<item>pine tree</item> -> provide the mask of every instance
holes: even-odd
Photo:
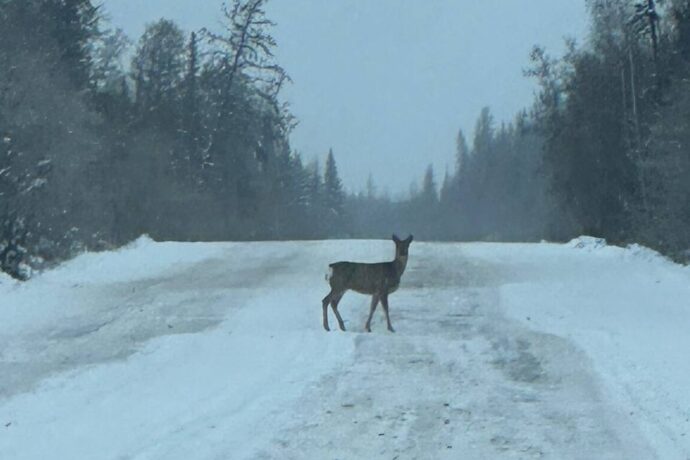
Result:
[[[132,60],[132,69],[133,77],[136,87],[136,102],[141,113],[151,119],[152,114],[158,119],[154,121],[162,126],[169,126],[172,113],[177,111],[175,105],[178,90],[181,85],[184,72],[185,49],[184,36],[180,28],[172,21],[162,19],[152,24],[148,25],[139,42],[136,53]]]
[[[490,151],[494,133],[494,122],[489,107],[483,107],[475,126],[473,146],[473,155],[482,155],[487,153]]]
[[[443,207],[448,208],[452,199],[452,180],[450,176],[447,168],[446,168],[444,176],[439,195],[439,202]]]
[[[90,0],[44,0],[40,2],[41,10],[40,15],[47,20],[48,28],[60,51],[60,60],[76,88],[83,89],[89,85],[89,76],[92,63],[90,54],[91,42],[99,33],[98,26],[100,18],[98,7],[94,6]]]
[[[303,229],[305,235],[311,238],[322,238],[326,236],[326,220],[329,215],[325,206],[324,186],[321,175],[319,161],[314,161],[307,166],[306,188],[308,221],[310,225]]]
[[[99,34],[96,40],[91,43],[90,55],[92,60],[90,81],[92,86],[99,95],[106,95],[120,92],[126,75],[122,61],[123,56],[126,54],[131,44],[129,39],[122,30],[118,29],[105,31]]]
[[[455,175],[459,178],[461,175],[464,168],[468,167],[469,159],[469,150],[463,131],[460,129],[458,132],[456,140],[456,166]]]
[[[344,199],[344,194],[342,184],[339,177],[335,160],[332,149],[330,149],[326,160],[323,183],[324,185],[324,191],[325,205],[331,214],[338,217],[342,216]]]
[[[203,136],[200,109],[198,75],[199,77],[199,60],[198,39],[196,33],[191,32],[187,50],[187,67],[184,79],[184,92],[182,108],[183,124],[183,142],[185,151],[184,160],[187,164],[186,173],[192,183],[200,184],[203,179],[201,174],[204,160],[201,145]]]
[[[366,198],[371,201],[376,199],[376,187],[373,178],[372,174],[370,173],[367,178],[366,189]]]
[[[434,176],[433,166],[429,164],[426,170],[423,181],[421,196],[422,201],[425,205],[434,206],[438,203],[438,199],[437,186]]]

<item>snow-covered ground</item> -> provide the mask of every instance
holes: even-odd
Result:
[[[690,269],[672,264],[645,248],[619,249],[585,238],[566,244],[453,244],[413,243],[400,290],[391,296],[391,319],[398,333],[387,333],[380,309],[370,335],[362,332],[370,299],[348,292],[339,306],[349,332],[324,332],[321,326],[321,298],[329,291],[323,276],[329,262],[343,259],[373,261],[392,258],[392,241],[346,241],[266,243],[157,243],[144,239],[116,252],[85,255],[20,285],[0,276],[0,459],[425,459],[555,458],[560,459],[689,459],[690,448]]]

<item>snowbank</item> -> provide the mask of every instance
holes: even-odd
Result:
[[[91,253],[84,253],[52,270],[47,271],[40,276],[43,280],[88,283],[125,282],[133,280],[160,276],[161,272],[178,270],[206,259],[219,255],[229,244],[217,243],[179,243],[165,242],[157,243],[147,236],[142,236],[133,242],[114,251]]]
[[[494,248],[481,252],[481,256],[501,266],[512,274],[501,287],[502,308],[506,314],[532,329],[569,338],[588,354],[605,386],[606,397],[614,401],[641,427],[660,458],[687,458],[690,452],[690,362],[686,356],[690,346],[690,335],[686,332],[690,321],[690,269],[672,262],[650,249],[635,245],[625,248],[607,246],[604,240],[581,236],[562,247],[555,245],[541,245],[524,248],[531,260],[527,266],[524,255],[513,257]]]

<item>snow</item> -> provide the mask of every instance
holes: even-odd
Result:
[[[566,337],[587,353],[613,402],[624,409],[641,429],[659,458],[690,458],[690,362],[687,355],[690,343],[687,327],[690,322],[690,269],[674,264],[650,249],[634,245],[626,249],[607,246],[603,242],[584,238],[569,246],[584,249],[589,255],[570,254],[564,259],[562,250],[555,246],[541,247],[538,253],[529,247],[520,248],[524,253],[499,259],[502,264],[522,279],[501,286],[502,306],[507,315],[534,329]],[[538,257],[538,267],[523,263],[528,252]],[[482,254],[485,260],[500,261],[489,254]],[[552,273],[547,278],[539,273]]]
[[[0,459],[186,459],[527,458],[690,459],[690,363],[688,359],[690,313],[690,271],[643,247],[616,248],[594,238],[583,237],[566,244],[413,243],[400,290],[390,296],[391,319],[398,333],[387,333],[382,312],[377,310],[371,334],[362,333],[370,299],[348,292],[339,306],[349,331],[326,333],[321,327],[321,299],[329,290],[324,278],[329,262],[340,260],[378,261],[392,258],[393,243],[389,241],[352,241],[261,243],[157,243],[145,237],[118,251],[82,255],[23,284],[0,275]]]

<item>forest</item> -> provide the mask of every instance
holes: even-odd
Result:
[[[455,166],[441,177],[429,166],[405,199],[395,200],[377,191],[375,175],[370,177],[365,191],[346,192],[338,173],[335,152],[309,152],[326,155],[325,163],[306,162],[290,146],[290,133],[297,122],[280,93],[290,81],[289,73],[273,57],[278,45],[271,33],[274,24],[264,11],[267,0],[235,0],[224,6],[222,31],[199,30],[187,33],[167,18],[151,23],[136,41],[109,25],[98,3],[90,0],[0,0],[0,269],[18,279],[82,252],[117,248],[146,233],[156,240],[197,241],[240,240],[276,240],[387,237],[393,231],[415,234],[415,239],[449,241],[564,241],[582,234],[604,238],[615,244],[640,243],[678,260],[687,260],[690,237],[690,0],[587,0],[591,30],[583,44],[569,40],[564,56],[553,56],[537,45],[525,60],[525,76],[539,84],[534,101],[509,122],[496,122],[489,108],[481,110],[472,135],[457,131]]]

